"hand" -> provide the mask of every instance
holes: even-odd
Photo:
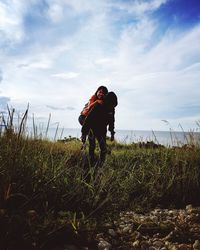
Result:
[[[110,137],[111,141],[114,141],[115,137],[114,139],[114,133],[111,133],[111,139]]]
[[[81,140],[84,145],[86,141],[86,135],[82,134],[81,136]]]

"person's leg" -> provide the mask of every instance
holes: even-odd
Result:
[[[94,163],[94,153],[96,144],[95,140],[95,136],[92,130],[90,130],[88,135],[89,145],[89,156],[90,164],[93,165]]]
[[[107,149],[106,140],[106,135],[99,135],[98,137],[97,135],[98,144],[99,142],[100,152],[100,162],[101,164],[104,163],[104,162],[106,158]]]

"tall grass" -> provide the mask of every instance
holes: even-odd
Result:
[[[102,168],[92,168],[89,163],[87,157],[87,152],[82,152],[80,141],[70,141],[66,143],[54,142],[40,139],[28,138],[25,133],[26,122],[28,113],[28,108],[21,119],[18,130],[14,130],[14,124],[13,119],[15,110],[8,110],[8,120],[2,119],[5,129],[0,138],[0,157],[1,189],[1,202],[4,202],[3,194],[8,194],[8,188],[10,194],[16,193],[22,193],[31,199],[37,194],[42,192],[47,198],[47,203],[51,204],[51,208],[60,206],[60,209],[76,209],[90,213],[98,208],[101,203],[106,203],[104,199],[110,202],[109,207],[115,200],[115,196],[119,207],[127,205],[131,203],[148,201],[151,205],[162,204],[169,205],[175,203],[182,204],[188,202],[200,202],[194,198],[195,193],[199,192],[199,167],[200,161],[199,146],[188,142],[187,146],[170,148],[164,147],[153,148],[139,147],[141,144],[132,144],[126,145],[114,143],[110,143],[109,147],[112,152],[107,158],[107,160]],[[54,192],[60,200],[59,204],[55,203],[48,199]],[[117,197],[121,197],[122,203]],[[48,133],[48,124],[46,134]]]
[[[199,195],[200,189],[200,149],[198,144],[189,143],[182,147],[154,147],[149,144],[147,148],[144,144],[130,144],[108,143],[110,153],[102,167],[94,166],[90,166],[88,159],[88,152],[81,150],[81,142],[78,140],[71,140],[64,142],[52,142],[47,140],[35,138],[30,138],[26,135],[25,130],[28,113],[28,108],[22,118],[17,131],[14,127],[13,119],[15,110],[9,110],[7,119],[1,118],[5,130],[1,132],[0,141],[0,209],[4,209],[11,214],[18,212],[25,213],[30,210],[36,211],[43,223],[51,214],[55,219],[62,212],[68,213],[68,220],[75,228],[79,226],[78,220],[84,219],[85,223],[89,220],[102,220],[105,216],[123,209],[133,209],[139,206],[147,209],[155,206],[170,207],[168,206],[181,207],[188,203],[192,203],[196,205],[200,205],[200,199]]]

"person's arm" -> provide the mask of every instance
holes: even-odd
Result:
[[[110,131],[111,135],[111,141],[115,140],[114,139],[115,130],[114,132],[115,124],[115,109],[113,108],[108,114],[108,126],[109,124],[108,130]]]
[[[94,94],[85,105],[81,113],[83,115],[87,116],[91,108],[91,107],[96,100],[96,96]]]

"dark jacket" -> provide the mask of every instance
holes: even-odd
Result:
[[[114,117],[115,113],[115,109],[113,108],[110,109],[107,105],[103,104],[97,104],[89,113],[85,120],[81,130],[82,134],[86,135],[88,134],[90,129],[92,129],[93,133],[96,135],[106,135],[107,129],[108,124],[109,126],[109,131],[114,134],[114,125],[115,119]]]

